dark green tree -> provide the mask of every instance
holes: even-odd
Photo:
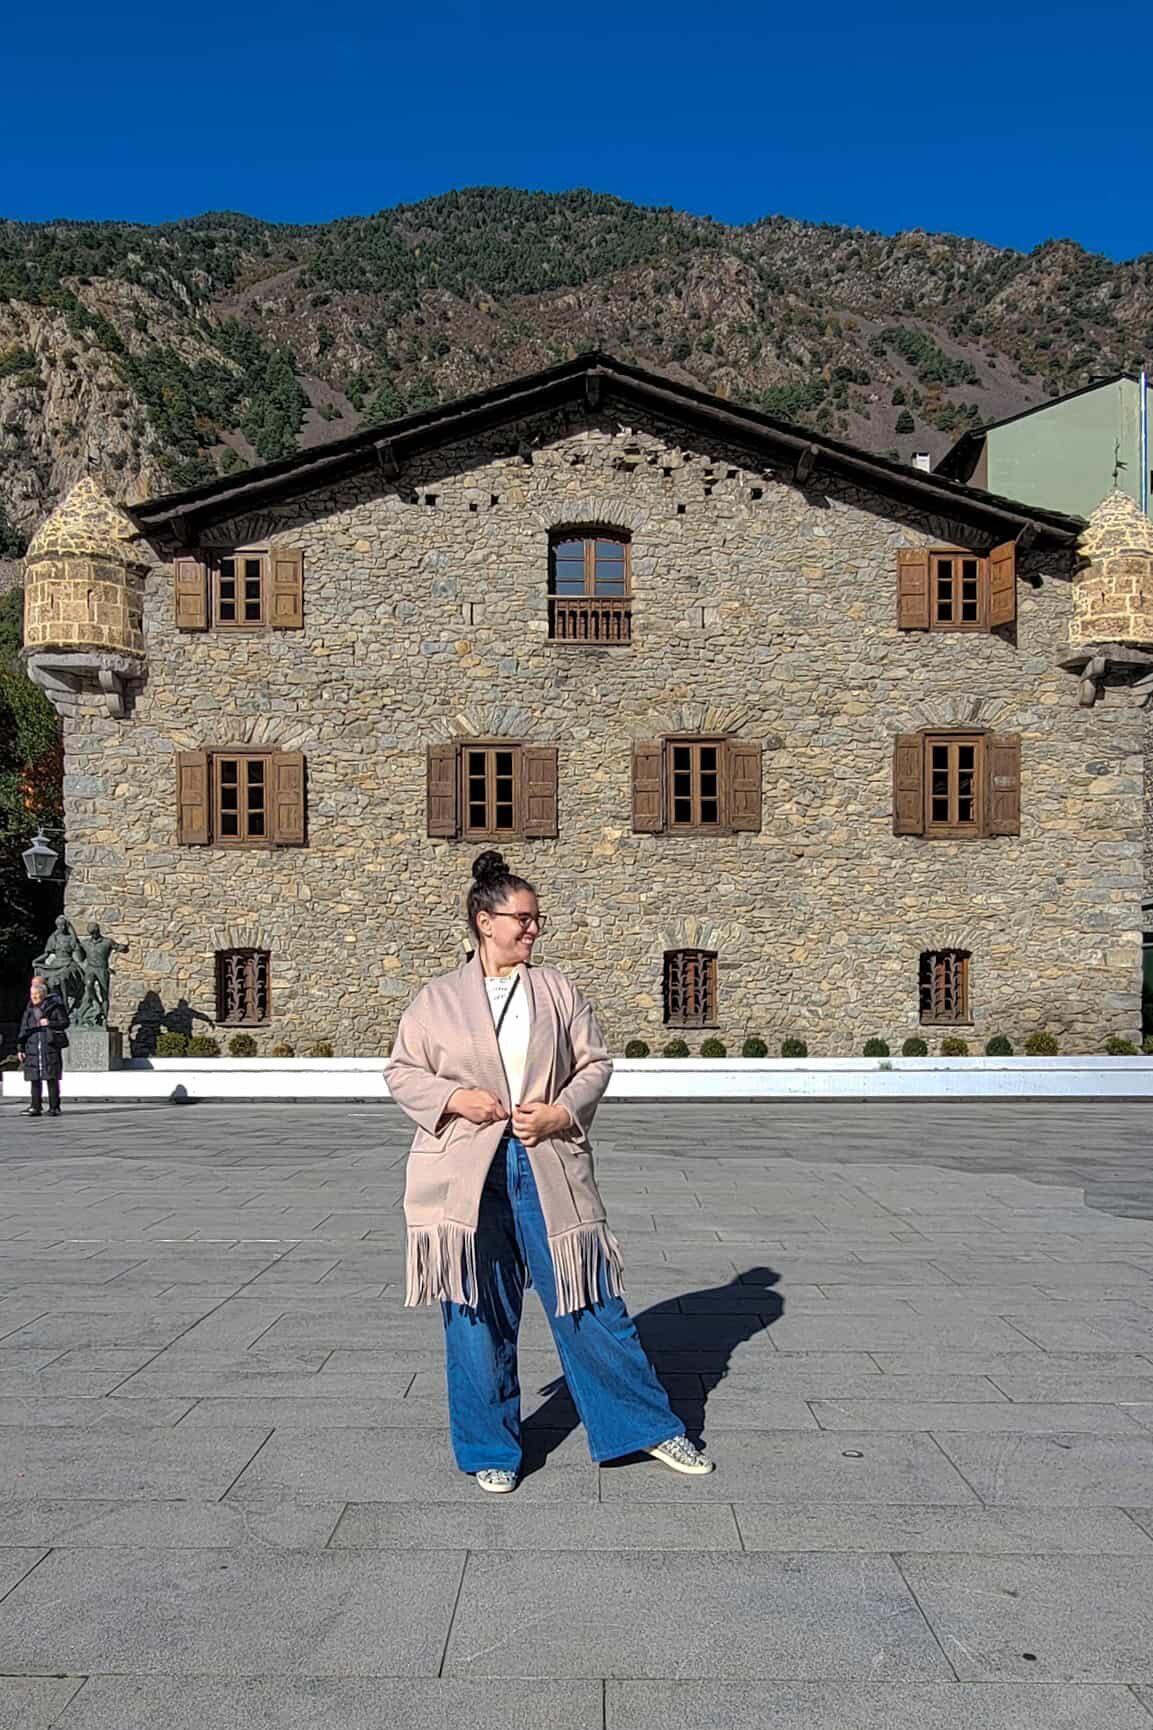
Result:
[[[0,596],[0,982],[7,984],[19,979],[41,947],[62,904],[59,886],[28,881],[21,856],[39,820],[58,828],[62,823],[62,756],[58,718],[42,691],[29,680],[21,660],[23,596],[19,588]]]

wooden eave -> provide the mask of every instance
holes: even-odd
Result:
[[[395,478],[408,458],[575,403],[593,413],[609,405],[648,412],[695,433],[744,447],[757,465],[775,464],[784,482],[817,487],[827,474],[919,511],[946,517],[997,539],[1015,538],[1027,528],[1037,542],[1054,546],[1072,546],[1085,524],[1079,518],[1033,507],[895,462],[629,365],[603,353],[594,353],[442,406],[402,418],[252,470],[138,504],[129,512],[145,534],[171,544],[188,544],[209,524],[300,497],[377,466],[386,478]]]

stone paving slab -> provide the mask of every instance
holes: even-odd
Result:
[[[58,1721],[59,1730],[380,1730],[385,1723],[411,1730],[590,1730],[603,1723],[601,1682],[565,1682],[426,1680],[390,1677],[387,1681],[315,1679],[160,1680],[137,1680],[99,1676],[87,1681]],[[1103,1724],[1103,1730],[1129,1730],[1120,1720]],[[39,1724],[30,1723],[26,1730],[40,1730]]]
[[[427,1552],[415,1569],[410,1555],[384,1551],[256,1552],[246,1549],[60,1549],[0,1605],[0,1643],[9,1669],[135,1675],[436,1676],[445,1646],[464,1561],[463,1553]]]
[[[745,1684],[724,1682],[607,1682],[605,1730],[745,1730],[928,1730],[1148,1730],[1148,1719],[1134,1693],[1124,1687],[906,1684]]]
[[[405,1126],[392,1109],[73,1110],[50,1140],[0,1106],[0,1730],[391,1730],[518,1730],[978,1730],[1130,1730],[1153,1721],[1147,1618],[1153,1550],[1153,1149],[1144,1109],[1121,1105],[890,1107],[729,1107],[689,1108],[606,1110],[599,1123],[598,1169],[625,1255],[630,1303],[677,1409],[719,1457],[714,1478],[683,1480],[646,1459],[593,1467],[534,1295],[528,1297],[521,1367],[531,1464],[515,1497],[485,1499],[451,1464],[439,1316],[404,1311],[400,1218]],[[967,1671],[951,1640],[977,1654]]]
[[[900,1568],[961,1680],[1033,1679],[1108,1682],[1153,1681],[1153,1558],[1084,1556],[1002,1558],[905,1555]]]
[[[0,1676],[0,1730],[50,1730],[62,1720],[60,1716],[70,1700],[83,1685],[84,1678],[43,1678]]]
[[[1021,1508],[862,1506],[838,1504],[780,1505],[737,1501],[732,1508],[745,1551],[847,1552],[1060,1555],[1095,1554],[1153,1557],[1149,1528],[1140,1515],[1115,1508],[1025,1509]]]
[[[445,1674],[499,1677],[682,1677],[930,1679],[952,1673],[892,1561],[888,1557],[760,1556],[607,1553],[567,1553],[560,1568],[556,1556],[497,1552],[469,1556],[445,1663]]]

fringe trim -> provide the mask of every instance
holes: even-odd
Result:
[[[475,1309],[479,1290],[476,1261],[476,1233],[472,1227],[449,1221],[430,1227],[414,1227],[407,1230],[405,1307],[447,1301]],[[604,1287],[610,1297],[623,1295],[623,1265],[619,1244],[604,1222],[578,1227],[549,1240],[557,1294],[557,1316],[595,1306],[601,1299],[602,1269]]]
[[[619,1244],[604,1222],[582,1226],[551,1239],[550,1244],[557,1294],[556,1315],[562,1315],[596,1305],[601,1299],[601,1271],[604,1271],[604,1284],[609,1296],[620,1297],[623,1289],[623,1266]]]
[[[476,1308],[478,1289],[475,1228],[448,1221],[432,1227],[409,1228],[407,1232],[405,1307],[413,1307],[443,1300]]]

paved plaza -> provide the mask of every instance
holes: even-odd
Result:
[[[800,1730],[1151,1730],[1153,1707],[1153,1168],[1147,1106],[1080,1105],[606,1107],[599,1120],[600,1175],[644,1338],[691,1432],[704,1433],[719,1469],[702,1481],[676,1477],[648,1459],[593,1466],[558,1375],[545,1318],[531,1296],[521,1350],[531,1467],[514,1497],[486,1498],[452,1465],[447,1442],[439,1313],[403,1311],[401,1194],[406,1126],[395,1108],[90,1107],[35,1124],[0,1106],[0,1730]]]

